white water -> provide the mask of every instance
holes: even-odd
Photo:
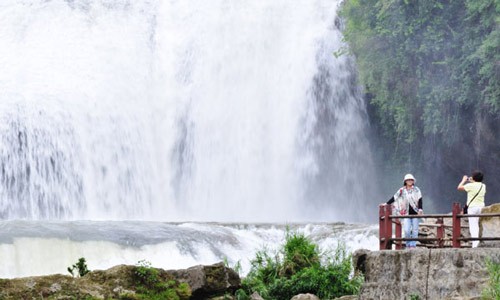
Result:
[[[210,223],[169,223],[147,222],[99,222],[79,221],[75,222],[31,221],[1,221],[0,228],[3,234],[0,238],[0,278],[9,278],[53,274],[69,274],[67,268],[77,262],[80,257],[84,257],[90,270],[106,269],[119,264],[137,265],[139,261],[149,261],[153,266],[165,269],[182,269],[201,264],[210,264],[226,261],[230,267],[241,266],[240,275],[245,276],[250,269],[250,260],[255,258],[255,252],[264,249],[272,255],[285,240],[286,226],[293,232],[299,232],[305,234],[325,252],[333,252],[339,243],[345,244],[348,251],[361,248],[376,250],[378,243],[375,226],[357,225],[347,225],[342,223],[320,224],[232,224]]]
[[[266,245],[272,248],[283,241],[287,222],[304,222],[294,226],[326,249],[334,249],[338,242],[345,242],[350,250],[361,248],[375,249],[378,245],[372,225],[330,223],[337,221],[375,222],[377,192],[366,134],[365,107],[357,89],[352,59],[346,55],[336,58],[332,53],[343,46],[336,18],[337,2],[329,0],[266,1],[82,0],[2,0],[0,8],[0,278],[62,273],[80,257],[85,257],[90,269],[104,269],[117,264],[135,264],[140,260],[147,260],[157,267],[173,269],[228,260],[232,266],[240,260],[243,276],[255,251]],[[205,221],[237,223],[209,223]]]
[[[5,220],[122,220],[276,222],[297,221],[371,221],[370,204],[376,197],[370,153],[365,136],[365,109],[356,87],[351,59],[346,55],[336,58],[332,53],[343,46],[336,24],[337,3],[331,0],[273,1],[180,1],[82,0],[24,1],[5,0],[0,3],[0,217]]]

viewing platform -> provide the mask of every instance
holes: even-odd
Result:
[[[387,204],[381,204],[379,207],[379,249],[382,250],[400,250],[404,248],[403,242],[417,240],[420,247],[435,248],[443,248],[447,247],[460,248],[467,247],[467,242],[477,240],[485,243],[484,245],[492,247],[492,244],[486,244],[490,241],[500,241],[500,236],[499,232],[500,224],[500,212],[476,214],[463,214],[462,209],[459,203],[453,203],[451,214],[405,215],[392,215],[392,206]],[[423,228],[427,228],[426,232],[427,234],[435,229],[435,237],[426,237],[410,238],[402,237],[402,224],[401,220],[409,218],[419,218],[427,220],[419,225],[421,232]],[[469,217],[480,217],[480,235],[476,238],[470,237],[463,229],[468,229],[468,225],[461,221]],[[487,221],[493,224],[487,227],[492,229],[496,227],[496,231],[491,229],[487,234],[481,224]],[[500,204],[489,206],[497,208],[496,211],[500,211]],[[434,223],[429,222],[431,218],[436,220]]]

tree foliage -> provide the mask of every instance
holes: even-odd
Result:
[[[389,0],[345,0],[341,11],[345,24],[344,36],[358,63],[360,78],[371,106],[372,117],[380,127],[380,134],[387,140],[385,149],[395,164],[399,164],[403,170],[420,170],[422,174],[436,169],[436,165],[461,174],[475,168],[490,169],[490,179],[497,171],[491,166],[500,163],[500,143],[497,138],[500,125],[500,0],[429,1]]]

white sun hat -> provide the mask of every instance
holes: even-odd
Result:
[[[414,180],[415,183],[416,181],[415,177],[411,174],[406,174],[404,177],[404,183],[408,180]]]

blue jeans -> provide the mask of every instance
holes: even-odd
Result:
[[[409,218],[404,220],[403,228],[404,232],[405,238],[418,238],[418,234],[419,228],[420,218]],[[406,244],[407,247],[416,247],[416,241],[407,241]]]

